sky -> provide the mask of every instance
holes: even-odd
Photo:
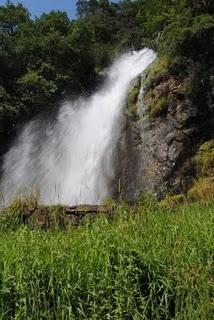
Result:
[[[18,2],[23,4],[28,9],[31,14],[32,18],[35,16],[39,16],[44,12],[49,12],[53,10],[57,10],[66,11],[68,15],[71,19],[75,17],[75,12],[76,4],[77,0],[21,0],[15,1],[17,0],[12,0],[13,4]],[[1,5],[5,4],[5,0],[0,0],[0,5]]]
[[[12,0],[13,4],[18,2],[23,4],[28,9],[31,14],[31,17],[39,16],[43,13],[45,12],[49,12],[53,10],[57,10],[66,11],[70,19],[75,17],[75,12],[76,4],[77,0]],[[5,0],[0,0],[0,5],[1,5],[5,4]]]

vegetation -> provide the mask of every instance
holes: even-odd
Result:
[[[32,20],[27,9],[20,4],[14,4],[9,0],[0,9],[0,136],[2,148],[7,137],[16,125],[17,121],[23,121],[46,109],[50,111],[58,100],[68,95],[72,95],[89,90],[95,82],[97,72],[103,69],[118,52],[132,48],[138,49],[146,45],[155,49],[161,57],[161,65],[166,73],[169,66],[173,65],[174,72],[186,74],[189,68],[194,69],[203,61],[203,71],[213,65],[213,55],[212,37],[214,28],[213,9],[213,0],[177,0],[173,1],[151,0],[124,0],[116,3],[108,0],[78,0],[77,5],[77,19],[71,22],[65,12],[54,11]],[[150,80],[157,73],[153,71]]]
[[[137,102],[139,94],[139,92],[141,84],[141,80],[139,77],[133,84],[130,88],[128,94],[128,98],[127,105],[126,114],[129,116],[136,116],[137,108]]]
[[[103,216],[96,219],[93,224],[75,228],[73,227],[66,231],[53,231],[31,230],[21,224],[17,224],[12,230],[8,224],[0,232],[1,262],[0,277],[0,319],[135,319],[183,319],[195,320],[202,319],[212,320],[212,284],[213,241],[212,232],[214,203],[210,201],[179,206],[173,209],[160,209],[156,203],[147,200],[147,204],[129,208],[119,205],[116,209],[113,220],[109,220]]]
[[[207,141],[201,145],[197,152],[195,157],[194,159],[198,175],[201,176],[211,176],[213,175],[214,161],[214,139],[210,139],[212,140]]]
[[[40,207],[35,197],[23,202],[17,201],[0,212],[0,320],[45,319],[59,319],[172,320],[211,320],[213,303],[212,288],[213,238],[212,234],[214,203],[210,200],[214,194],[214,183],[212,179],[213,157],[213,140],[200,146],[194,161],[196,169],[202,177],[194,184],[187,194],[168,197],[160,203],[150,200],[131,208],[120,205],[116,206],[113,218],[99,217],[92,224],[76,227],[65,225],[61,218],[64,214],[63,207]],[[130,49],[138,49],[146,45],[155,49],[159,55],[159,59],[152,67],[147,77],[148,95],[151,115],[155,117],[163,114],[169,105],[165,94],[156,99],[153,86],[158,77],[176,76],[182,84],[181,91],[206,109],[205,96],[209,88],[209,80],[213,66],[214,49],[213,44],[214,20],[213,16],[214,10],[213,0],[124,0],[117,3],[106,0],[78,0],[77,5],[77,19],[71,22],[64,12],[54,11],[32,20],[27,9],[20,4],[15,5],[10,1],[0,8],[0,150],[18,122],[23,121],[46,109],[49,113],[60,98],[89,91],[96,81],[97,73],[104,69],[118,52]],[[51,221],[51,230],[41,230],[32,225],[33,230],[25,225],[24,212],[33,208],[39,214],[44,213]],[[139,86],[135,85],[129,95],[130,114],[135,114]],[[201,199],[193,204],[187,201]]]
[[[189,0],[162,1],[150,0],[152,1],[141,0],[142,8],[139,18],[141,25],[141,40],[143,44],[155,48],[159,55],[159,59],[152,67],[148,74],[147,81],[148,87],[152,89],[160,80],[168,79],[170,76],[179,79],[180,83],[183,83],[184,95],[188,95],[199,108],[205,110],[207,107],[206,102],[206,92],[210,90],[209,83],[210,76],[213,72],[213,68],[214,62],[213,58],[214,54],[214,47],[211,43],[214,32],[214,24],[213,11],[214,5],[213,0],[207,0],[203,1],[197,0],[193,1]]]
[[[154,46],[160,53],[164,53],[168,56],[174,57],[175,56],[182,56],[187,59],[193,58],[192,59],[197,60],[202,53],[203,46],[207,46],[202,36],[206,33],[206,37],[209,37],[209,33],[213,33],[214,24],[213,15],[214,11],[213,0],[207,0],[203,1],[197,0],[179,0],[171,1],[173,0],[159,1],[153,0],[149,1],[143,0],[141,1],[142,9],[140,16],[142,31],[142,38],[145,44]],[[209,46],[209,50],[213,50],[212,46]]]
[[[129,1],[119,4],[112,4],[108,1],[78,1],[77,6],[78,20],[70,21],[65,12],[53,11],[47,14],[42,14],[39,18],[31,19],[28,10],[20,4],[14,4],[8,0],[5,5],[0,7],[0,130],[1,148],[7,135],[14,127],[17,121],[25,120],[46,109],[50,112],[58,100],[68,95],[74,95],[88,90],[95,84],[96,71],[106,67],[116,52],[127,47],[131,47],[131,39],[138,39],[137,35],[132,35],[139,33],[139,25],[136,21],[137,7]]]
[[[186,198],[184,194],[176,194],[174,195],[173,195],[169,196],[171,195],[166,196],[163,200],[161,200],[159,204],[160,208],[166,209],[167,208],[172,208],[176,207],[180,204],[182,204],[186,202],[187,202],[187,196]]]
[[[151,117],[156,117],[162,115],[167,111],[168,107],[168,105],[167,98],[163,96],[164,97],[159,98],[156,102],[155,100],[151,106],[150,104],[150,113]]]
[[[169,59],[163,56],[155,61],[149,69],[146,75],[146,84],[148,87],[153,86],[153,84],[152,82],[158,77],[165,78],[169,76],[169,66],[170,64]]]
[[[204,199],[208,199],[214,195],[214,181],[213,177],[211,178],[202,178],[198,179],[192,187],[188,192],[188,195],[189,199],[193,200]]]

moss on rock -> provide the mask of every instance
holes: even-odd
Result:
[[[195,163],[198,176],[214,176],[214,139],[210,139],[212,140],[207,141],[201,145],[196,154],[194,158],[194,161]]]
[[[175,194],[177,195],[168,196],[164,198],[164,199],[159,202],[159,207],[163,209],[166,208],[173,208],[180,204],[184,203],[186,200],[186,198],[184,194]]]
[[[209,200],[214,198],[214,179],[210,178],[202,178],[198,180],[188,192],[188,199],[191,200]]]
[[[129,90],[128,95],[127,107],[126,111],[126,115],[131,116],[136,115],[137,111],[137,103],[140,90],[141,82],[140,76],[134,84],[133,84]]]
[[[145,102],[148,107],[149,113],[152,118],[154,118],[162,115],[167,111],[168,107],[168,103],[167,98],[165,95],[160,97],[158,97],[154,91],[155,90],[150,90],[145,96]]]
[[[148,70],[146,77],[146,86],[150,87],[152,84],[154,80],[156,80],[157,77],[163,77],[161,78],[168,76],[169,72],[169,63],[170,65],[168,58],[167,58],[163,56],[156,60],[153,64]]]
[[[152,118],[157,117],[163,115],[166,111],[168,107],[167,97],[166,99],[166,97],[163,97],[159,98],[156,102],[155,100],[151,106],[150,104],[150,114]]]

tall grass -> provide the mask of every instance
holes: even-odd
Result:
[[[114,220],[109,221],[104,217],[100,217],[91,225],[71,229],[67,231],[48,231],[30,230],[26,227],[22,226],[16,230],[6,231],[2,229],[0,233],[0,320],[14,319],[18,320],[37,319],[92,319],[103,320],[108,319],[159,320],[163,319],[188,320],[212,319],[212,288],[213,222],[214,202],[185,205],[176,210],[161,210],[152,206],[140,207],[131,210],[124,207],[118,207]]]

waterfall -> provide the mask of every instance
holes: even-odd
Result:
[[[113,64],[109,71],[104,85],[90,97],[64,103],[60,108],[55,121],[36,119],[27,124],[19,134],[8,153],[4,156],[0,186],[0,190],[6,204],[19,193],[24,195],[34,188],[39,190],[41,201],[46,204],[53,204],[60,203],[69,205],[78,204],[98,204],[110,195],[110,187],[114,174],[114,153],[121,126],[122,110],[127,98],[127,94],[131,81],[144,71],[155,59],[155,53],[147,48],[137,52],[124,54],[117,60]]]

